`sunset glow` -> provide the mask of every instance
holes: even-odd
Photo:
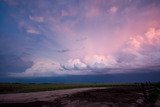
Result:
[[[0,74],[11,77],[43,77],[65,75],[81,75],[104,74],[111,74],[143,72],[160,72],[160,0],[28,0],[1,0],[0,5]],[[145,71],[140,70],[138,69],[145,69]]]

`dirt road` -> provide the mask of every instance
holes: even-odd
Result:
[[[0,94],[0,107],[132,107],[160,107],[160,101],[159,99],[154,102],[146,102],[146,100],[145,100],[142,92],[136,88],[134,87],[115,87],[106,88],[102,87],[99,87],[95,88],[79,88],[75,89],[57,90],[53,91],[37,92],[26,93],[8,94]]]
[[[91,90],[98,89],[106,89],[103,87],[98,87],[94,88],[84,88],[70,89],[60,90],[48,91],[38,92],[22,93],[6,94],[0,94],[0,104],[5,103],[25,103],[32,102],[41,101],[45,101],[49,102],[53,101],[57,98],[62,97],[66,97],[64,96],[70,95],[75,93],[80,92]]]

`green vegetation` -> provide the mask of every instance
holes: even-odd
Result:
[[[57,90],[64,89],[82,88],[87,87],[109,87],[124,86],[131,86],[135,84],[112,84],[100,83],[84,84],[36,84],[32,83],[28,84],[14,83],[0,83],[0,94],[9,93],[14,93],[29,92],[45,91]]]
[[[141,89],[141,85],[138,83],[111,83],[113,84],[105,83],[85,83],[81,84],[83,83],[75,84],[64,84],[48,83],[39,83],[41,84],[31,83],[26,84],[20,83],[0,83],[0,94],[11,93],[15,93],[30,92],[47,91],[55,90],[66,89],[80,88],[89,87],[132,87],[132,86],[136,88]],[[160,87],[160,83],[152,83],[152,86],[157,87],[159,89]],[[156,91],[154,92],[152,91],[150,92],[153,92],[152,94],[154,93],[155,96],[155,93],[157,98],[157,94],[159,97],[159,90],[158,92]]]
[[[156,90],[150,91],[148,98],[147,97],[148,102],[150,102],[155,103],[158,98],[159,100],[160,94],[160,90],[158,88],[154,89]]]

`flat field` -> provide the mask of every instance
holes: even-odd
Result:
[[[8,84],[4,83],[6,84],[0,84],[0,107],[53,107],[112,107],[127,107],[131,106],[136,107],[160,107],[160,92],[159,88],[160,84],[159,83],[145,84],[140,84],[136,83],[132,84],[103,84],[99,83],[93,84],[23,84],[13,83]]]
[[[30,83],[26,84],[20,83],[0,83],[0,94],[15,93],[30,92],[46,91],[58,90],[65,89],[81,88],[94,87],[112,87],[127,86],[133,86],[136,84],[127,83],[129,84],[123,83],[125,84],[115,84],[99,83],[94,83],[78,84],[60,84],[46,83],[48,84],[44,83],[37,84],[35,83]]]

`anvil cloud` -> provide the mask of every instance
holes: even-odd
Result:
[[[144,69],[148,72],[155,72],[160,70],[160,11],[160,0],[92,0],[40,0],[32,1],[22,0],[24,1],[16,0],[2,0],[0,3],[0,43],[0,55],[1,61],[0,70],[0,74],[3,75],[18,77],[30,77],[66,75],[83,75],[98,74],[117,73],[140,72],[144,72],[138,69]]]

